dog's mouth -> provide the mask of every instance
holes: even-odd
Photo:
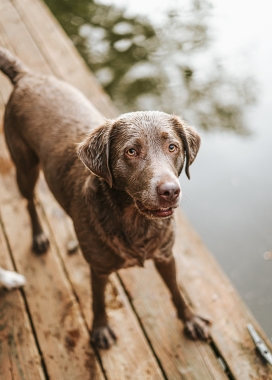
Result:
[[[170,207],[155,209],[150,209],[145,207],[141,202],[137,200],[136,203],[137,206],[141,213],[142,213],[151,217],[164,218],[168,217],[172,215],[174,211],[173,208],[175,207]]]

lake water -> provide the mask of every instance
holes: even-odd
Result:
[[[122,112],[143,109],[158,109],[181,115],[198,128],[202,136],[202,144],[199,155],[191,169],[191,182],[182,174],[181,180],[184,196],[182,203],[183,210],[207,246],[215,256],[270,338],[272,334],[272,141],[272,25],[271,21],[272,7],[270,0],[248,1],[243,0],[183,1],[181,6],[179,1],[109,0],[98,1],[82,0],[45,0],[89,65]]]

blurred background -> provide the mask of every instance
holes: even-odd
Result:
[[[272,25],[271,20],[272,4],[270,0],[249,1],[241,0],[186,0],[182,1],[128,0],[44,0],[48,5],[94,73],[121,112],[154,109],[181,115],[202,134],[202,144],[199,155],[191,170],[191,182],[182,173],[181,180],[183,195],[182,208],[202,239],[215,256],[268,335],[272,339],[272,111]]]

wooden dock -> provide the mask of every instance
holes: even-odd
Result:
[[[12,88],[7,78],[0,73],[0,265],[7,269],[15,269],[26,276],[27,284],[24,289],[10,292],[0,290],[0,380],[37,380],[41,379],[64,380],[106,379],[110,380],[181,379],[196,380],[247,379],[265,380],[272,379],[272,368],[258,357],[246,327],[251,322],[270,348],[269,340],[243,303],[231,284],[181,213],[177,217],[177,237],[174,251],[177,261],[180,287],[196,310],[210,316],[213,322],[211,343],[189,341],[184,335],[182,323],[177,320],[168,292],[150,262],[146,263],[146,267],[126,269],[113,276],[107,289],[107,306],[111,324],[118,334],[118,342],[109,350],[95,351],[90,344],[91,302],[88,267],[80,253],[68,254],[67,243],[74,235],[71,222],[55,201],[41,177],[37,191],[40,217],[51,242],[51,248],[45,256],[37,256],[31,252],[31,230],[25,202],[19,194],[15,180],[15,172],[4,141],[2,123],[4,107]],[[0,44],[15,53],[28,65],[38,72],[55,75],[79,88],[105,116],[112,117],[118,113],[91,73],[69,39],[41,0],[0,0]]]

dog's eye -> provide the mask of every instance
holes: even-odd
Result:
[[[127,155],[132,156],[136,156],[137,155],[137,151],[133,148],[131,148],[126,151]]]
[[[177,148],[176,145],[172,144],[169,145],[169,150],[170,152],[174,152]]]

